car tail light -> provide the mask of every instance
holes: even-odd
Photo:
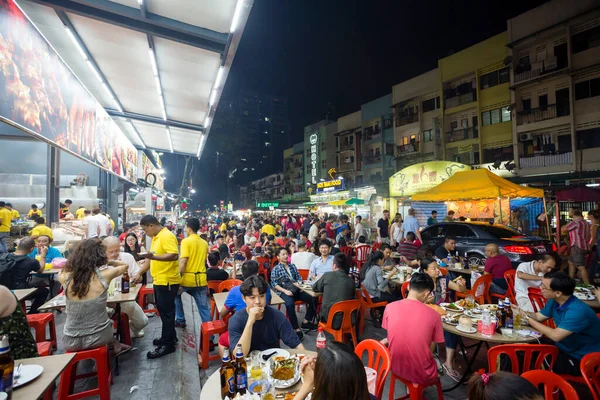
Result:
[[[553,243],[552,246],[552,250],[553,252],[557,252],[558,250],[558,249],[557,245]]]
[[[512,245],[508,245],[510,246],[505,246],[503,247],[506,252],[516,254],[533,254],[533,253],[532,249],[526,246]]]

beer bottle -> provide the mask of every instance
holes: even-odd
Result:
[[[224,399],[228,397],[233,400],[236,392],[235,373],[235,367],[232,362],[229,356],[229,349],[225,348],[222,360],[222,364],[220,369],[221,389],[221,398]]]
[[[505,314],[505,327],[509,329],[513,329],[514,325],[513,320],[513,314],[509,300],[506,298],[504,302]]]
[[[121,287],[121,293],[129,293],[130,289],[130,278],[128,272],[126,270],[122,276]]]
[[[235,372],[236,390],[236,394],[246,395],[247,387],[247,367],[241,344],[237,344],[236,349],[236,361]]]
[[[505,315],[504,311],[503,302],[499,300],[498,304],[498,308],[496,314],[496,315],[498,323],[497,329],[499,333],[500,332],[500,328],[503,328],[505,324]]]
[[[4,393],[8,394],[7,395],[6,399],[10,400],[12,397],[13,383],[14,360],[10,351],[8,336],[4,335],[0,340],[0,394]]]

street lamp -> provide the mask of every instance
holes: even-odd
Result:
[[[190,192],[190,193],[195,194],[196,192],[196,190],[195,189],[191,189]]]

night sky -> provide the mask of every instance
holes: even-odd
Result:
[[[357,111],[362,104],[392,92],[392,86],[437,67],[437,60],[506,30],[506,20],[546,2],[541,0],[517,1],[461,1],[423,0],[419,1],[295,0],[255,0],[224,91],[253,90],[288,97],[292,139],[293,144],[303,139],[303,127],[324,118],[328,103],[334,103],[337,117]],[[226,184],[209,179],[207,171],[215,168],[214,139],[210,135],[203,156],[197,167],[194,185],[198,192],[196,200],[200,206],[215,204],[226,196]],[[167,190],[172,191],[179,187],[184,161],[182,156],[165,155],[164,162],[167,173]],[[220,167],[227,168],[225,161],[221,156]]]

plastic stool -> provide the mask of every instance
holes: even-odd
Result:
[[[121,323],[122,334],[121,339],[121,343],[131,346],[132,344],[130,329],[129,320],[129,316],[125,313],[121,311],[120,315]],[[113,328],[116,330],[118,326],[116,318],[116,314],[112,317],[113,321]]]
[[[55,351],[57,348],[56,332],[55,323],[55,319],[53,313],[40,313],[36,314],[27,314],[27,320],[30,327],[34,329],[36,334],[35,335],[36,342],[42,342],[49,341],[52,343],[52,347]],[[46,331],[46,325],[50,333],[50,338],[47,338]]]
[[[150,295],[154,295],[154,291],[153,288],[148,288],[147,285],[143,285],[140,289],[138,294],[138,298],[137,300],[139,305],[145,313],[153,313],[157,315],[158,317],[159,313],[155,303],[146,302],[146,297]],[[148,304],[154,304],[155,308],[152,309],[146,308]]]
[[[37,350],[40,357],[52,355],[52,343],[48,341],[44,341],[46,342],[40,342],[36,343],[37,347]]]
[[[438,378],[432,384],[428,385],[415,384],[399,377],[392,373],[391,375],[389,395],[388,398],[392,400],[394,399],[395,381],[398,380],[406,386],[408,394],[395,400],[420,400],[424,399],[423,393],[426,388],[430,386],[436,386],[438,395],[438,400],[443,400],[444,398],[440,379]]]
[[[99,396],[101,400],[110,400],[110,385],[112,382],[112,375],[110,371],[110,367],[109,354],[106,345],[95,349],[76,352],[75,356],[62,373],[59,385],[58,400],[73,400],[95,396]],[[97,376],[98,382],[98,387],[87,391],[77,393],[73,393],[76,380]],[[78,362],[89,359],[95,360],[97,372],[92,372],[80,375],[78,375],[76,370]]]
[[[210,349],[210,337],[215,334],[221,334],[227,332],[227,324],[222,320],[216,320],[214,321],[203,322],[201,326],[201,348],[200,350],[202,358],[202,364],[201,368],[206,370],[210,361],[221,359],[219,354],[209,356]]]

